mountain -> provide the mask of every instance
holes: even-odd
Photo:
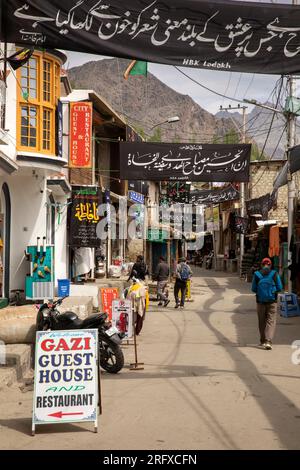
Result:
[[[247,136],[254,140],[257,144],[260,150],[262,150],[273,118],[274,111],[255,106],[251,112],[246,116],[246,130]],[[280,159],[285,158],[285,153],[287,141],[286,132],[285,130],[286,120],[282,114],[276,113],[274,119],[264,152],[266,156],[276,159]],[[242,116],[239,112],[220,111],[216,116],[223,119],[233,119],[238,127],[242,126]],[[265,104],[271,107],[276,107],[271,103],[267,103]]]
[[[163,141],[176,142],[211,142],[215,136],[222,138],[233,126],[231,120],[216,117],[199,106],[190,96],[181,94],[166,85],[149,72],[147,77],[141,76],[133,76],[126,80],[122,77],[130,61],[122,59],[107,59],[89,62],[81,66],[68,69],[68,75],[73,88],[86,89],[92,89],[105,99],[117,112],[125,117],[129,123],[135,126],[139,131],[144,132],[147,137],[154,135]],[[180,116],[180,122],[160,125],[151,132],[151,127],[173,116]]]

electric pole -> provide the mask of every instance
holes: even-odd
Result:
[[[247,106],[239,106],[233,107],[230,105],[225,108],[220,105],[220,110],[223,111],[238,110],[242,110],[242,115],[243,123],[242,128],[238,127],[235,121],[231,118],[233,122],[237,128],[241,136],[242,143],[246,143],[246,112]],[[240,183],[240,213],[241,217],[245,217],[245,183]],[[244,244],[245,237],[242,232],[240,235],[240,275],[242,270],[242,261],[244,254],[245,248],[245,242]]]
[[[293,233],[294,207],[295,189],[295,183],[291,172],[290,163],[290,154],[289,150],[295,145],[296,141],[296,115],[292,112],[293,108],[293,97],[295,97],[295,79],[292,75],[288,79],[290,100],[289,101],[289,106],[290,106],[287,125],[287,142],[288,150],[287,154],[288,170],[288,266],[290,266],[292,262],[292,253],[290,249],[291,240]],[[289,274],[288,279],[288,292],[292,292],[292,282]]]

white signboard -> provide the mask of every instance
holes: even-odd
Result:
[[[123,300],[119,299],[112,302],[112,322],[113,326],[117,327],[119,331],[125,333],[125,339],[130,339],[133,335],[133,323],[132,306],[132,302],[129,300]]]
[[[40,424],[93,421],[97,429],[98,381],[98,329],[87,329],[85,330],[78,330],[37,332],[36,337],[35,371],[33,413],[33,423],[32,430],[34,435],[35,425]]]

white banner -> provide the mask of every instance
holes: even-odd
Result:
[[[120,299],[112,301],[112,322],[113,326],[117,327],[119,331],[125,333],[125,339],[130,339],[133,335],[133,323],[132,306],[132,302],[129,300],[121,300]]]

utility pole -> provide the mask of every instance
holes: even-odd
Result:
[[[242,143],[246,143],[246,114],[247,106],[239,106],[233,107],[230,105],[225,108],[220,105],[220,110],[223,111],[238,110],[242,110],[243,125],[241,130],[239,127],[238,129],[241,135],[241,139]],[[240,183],[240,213],[241,217],[245,217],[245,183]],[[244,254],[245,248],[245,238],[244,234],[240,234],[240,275],[242,270],[242,261]],[[231,118],[234,123],[237,128],[237,125],[233,119]]]
[[[291,239],[293,234],[294,206],[295,190],[295,183],[291,172],[290,165],[290,154],[289,149],[295,146],[296,140],[296,115],[292,112],[293,106],[293,102],[292,100],[295,95],[295,78],[291,75],[288,79],[289,90],[290,100],[290,105],[291,109],[288,115],[287,130],[287,140],[288,150],[287,154],[288,174],[288,266],[290,266],[292,262],[292,254],[290,248]],[[288,292],[292,292],[292,282],[289,275],[288,280]]]

